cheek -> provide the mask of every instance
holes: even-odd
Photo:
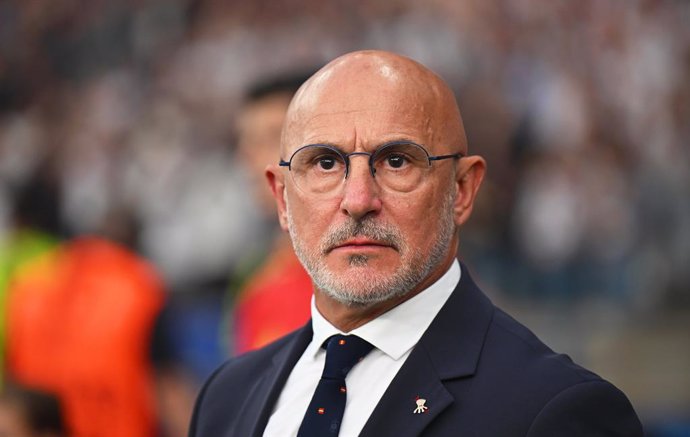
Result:
[[[424,239],[419,237],[425,235],[429,230],[429,224],[433,222],[430,218],[433,212],[430,208],[431,204],[425,201],[398,198],[390,200],[390,207],[386,209],[386,220],[397,226],[409,242],[413,241],[417,243]]]
[[[409,196],[396,196],[389,201],[389,207],[384,209],[388,220],[400,229],[409,245],[417,249],[424,249],[431,246],[436,235],[439,231],[438,227],[443,203],[443,193],[438,189],[430,189],[413,197]]]
[[[337,204],[332,201],[316,201],[312,199],[306,199],[296,194],[290,195],[288,192],[287,201],[288,210],[292,218],[294,230],[298,235],[294,236],[308,244],[308,247],[315,247],[321,238],[326,232],[333,221],[333,217],[338,210]]]

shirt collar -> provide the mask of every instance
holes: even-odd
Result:
[[[378,317],[348,333],[356,335],[366,340],[394,360],[398,360],[414,347],[449,297],[459,282],[461,274],[459,262],[455,259],[448,271],[429,287],[411,298]],[[320,350],[320,346],[331,336],[337,334],[345,334],[336,328],[322,316],[316,308],[313,296],[311,306],[313,338],[305,353],[315,356]],[[393,331],[397,335],[389,335]]]

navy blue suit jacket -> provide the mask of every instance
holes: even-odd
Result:
[[[461,281],[403,365],[373,412],[360,435],[369,437],[456,436],[622,436],[631,437],[642,436],[642,427],[629,401],[620,390],[591,372],[573,363],[568,356],[554,353],[529,330],[493,305],[474,283],[463,265]],[[264,348],[228,361],[209,378],[198,397],[191,424],[189,437],[248,437],[261,436],[283,386],[294,365],[312,339],[311,323]],[[424,414],[413,414],[416,397],[424,398],[429,409]]]

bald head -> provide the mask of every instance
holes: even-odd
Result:
[[[295,96],[289,108],[281,143],[283,156],[288,155],[298,147],[304,144],[333,139],[325,137],[334,133],[320,130],[326,119],[335,115],[341,115],[343,121],[350,121],[353,135],[365,140],[370,133],[366,129],[388,125],[392,129],[390,133],[393,137],[404,135],[406,130],[414,130],[421,133],[424,138],[419,138],[426,147],[445,147],[445,151],[466,153],[466,139],[460,113],[453,93],[442,79],[424,66],[408,58],[388,52],[378,51],[360,51],[344,55],[332,61],[305,82]],[[373,120],[377,126],[369,126]]]

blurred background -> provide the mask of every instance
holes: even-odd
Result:
[[[278,159],[277,138],[282,115],[295,84],[335,56],[362,48],[386,49],[410,56],[439,73],[457,93],[472,151],[488,159],[488,175],[472,220],[462,231],[460,256],[492,299],[530,327],[549,344],[615,383],[631,398],[650,436],[690,436],[690,2],[679,0],[428,0],[345,1],[91,0],[0,0],[0,346],[6,402],[0,398],[0,427],[7,426],[3,407],[28,411],[33,404],[15,393],[36,389],[55,397],[61,413],[66,421],[51,427],[56,436],[184,436],[194,397],[203,379],[227,356],[258,346],[307,319],[309,298],[304,276],[279,231],[258,168]],[[279,269],[291,276],[289,285],[275,279]]]

